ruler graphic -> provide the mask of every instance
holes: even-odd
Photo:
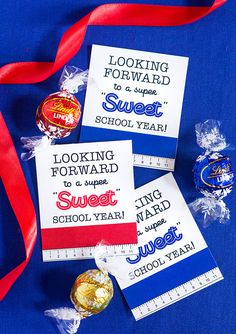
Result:
[[[95,247],[83,247],[79,248],[71,248],[59,249],[47,250],[43,250],[43,260],[44,262],[53,261],[74,260],[89,259],[94,258]],[[103,246],[104,254],[106,256],[122,256],[133,255],[138,253],[138,246],[135,244],[126,244],[122,245],[119,245]]]
[[[136,320],[139,320],[147,316],[168,306],[186,297],[219,281],[223,279],[223,277],[218,267],[215,268],[187,282],[149,301],[131,310]]]
[[[144,167],[149,168],[158,169],[170,171],[174,171],[175,159],[169,158],[159,157],[144,155],[137,154],[133,154],[133,162],[134,166],[140,167]]]

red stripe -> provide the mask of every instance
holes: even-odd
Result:
[[[175,6],[148,5],[142,4],[108,4],[100,5],[88,14],[78,21],[65,32],[60,41],[54,62],[18,62],[6,65],[0,68],[0,83],[4,84],[15,83],[19,84],[40,82],[48,78],[66,64],[81,48],[86,32],[88,25],[118,26],[177,26],[191,23],[198,20],[207,15],[225,3],[227,0],[215,0],[211,7],[197,7]]]
[[[136,221],[132,223],[105,225],[84,226],[76,227],[55,228],[45,229],[41,229],[42,241],[42,249],[45,250],[52,249],[75,248],[95,246],[101,241],[105,244],[109,245],[128,244],[137,244],[137,227]]]

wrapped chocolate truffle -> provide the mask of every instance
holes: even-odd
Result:
[[[89,316],[97,314],[104,310],[110,302],[113,296],[113,285],[106,268],[105,262],[98,258],[100,250],[96,255],[96,263],[99,268],[86,271],[77,277],[71,290],[70,298],[75,308],[70,308],[64,307],[56,309],[46,310],[44,315],[54,318],[60,333],[63,334],[76,334],[81,320]]]
[[[229,157],[219,152],[223,151],[228,145],[225,138],[220,132],[220,122],[215,120],[208,120],[203,123],[196,124],[195,128],[198,145],[206,151],[197,158],[193,169],[195,186],[198,191],[205,196],[197,199],[189,205],[192,212],[197,219],[202,221],[204,227],[206,227],[216,220],[223,224],[228,222],[230,218],[230,212],[223,200],[223,198],[229,194],[232,191],[234,182],[234,173],[232,168],[232,164]]]
[[[65,66],[59,82],[60,91],[49,95],[43,100],[37,109],[36,116],[36,123],[45,136],[29,137],[22,137],[21,140],[23,144],[23,147],[27,152],[22,153],[22,160],[28,160],[34,157],[37,151],[44,149],[53,143],[54,139],[60,139],[69,136],[71,132],[77,126],[81,116],[81,105],[74,95],[72,95],[82,90],[86,87],[88,78],[88,71],[83,71],[76,67],[72,66]]]

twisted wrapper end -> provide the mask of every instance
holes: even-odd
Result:
[[[27,151],[22,153],[21,154],[21,158],[23,161],[27,161],[34,157],[35,157],[36,153],[37,153],[46,149],[51,145],[54,144],[54,140],[46,136],[34,136],[32,137],[22,137],[20,138],[23,145],[21,146]]]
[[[53,318],[56,322],[58,329],[61,334],[76,334],[80,325],[81,318],[80,315],[75,309],[71,308],[62,307],[62,308],[47,310],[44,313],[44,315]]]
[[[227,147],[228,145],[226,141],[226,139],[224,135],[220,133],[220,128],[221,122],[217,121],[218,120],[209,119],[202,123],[199,123],[195,125],[195,129],[197,141],[197,144],[202,148],[206,150],[205,156],[206,155],[212,152],[217,152],[221,151]]]
[[[107,244],[103,241],[102,241],[98,244],[97,244],[95,249],[94,256],[95,261],[97,268],[103,272],[103,273],[108,275],[109,274],[115,277],[120,280],[125,281],[128,279],[126,273],[126,269],[124,268],[117,267],[117,263],[116,258],[117,260],[117,255],[111,252],[111,253],[107,251],[106,246],[110,246]]]
[[[72,94],[78,93],[80,91],[86,88],[88,80],[88,70],[84,71],[74,66],[70,66],[66,65],[64,68],[59,82],[60,90],[64,90]]]
[[[100,271],[101,270],[104,274],[108,275],[109,272],[112,275],[114,275],[113,270],[113,265],[109,258],[112,256],[109,256],[106,247],[107,245],[102,241],[98,244],[97,245],[95,249],[94,256],[94,257],[96,265]]]
[[[222,224],[224,224],[229,223],[230,219],[230,212],[226,205],[222,200],[218,200],[214,198],[204,197],[197,199],[191,203],[189,205],[190,210],[198,222],[201,222],[203,227],[205,228],[209,226],[212,222],[218,221]]]

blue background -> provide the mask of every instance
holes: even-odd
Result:
[[[70,63],[83,68],[88,67],[92,43],[186,56],[190,58],[181,124],[175,176],[187,202],[192,201],[198,195],[194,188],[192,173],[193,163],[200,151],[195,142],[194,124],[207,118],[217,118],[223,122],[222,127],[233,147],[235,142],[235,126],[236,53],[235,47],[236,25],[235,8],[230,0],[226,5],[194,24],[177,27],[99,27],[93,26],[88,29],[82,49]],[[235,191],[225,199],[231,211],[231,224],[224,226],[215,224],[202,232],[223,273],[225,280],[212,286],[138,322],[135,321],[117,284],[114,279],[115,295],[109,307],[99,315],[91,317],[81,323],[80,333],[128,333],[203,334],[236,334],[236,261],[235,238],[236,226]],[[28,61],[32,60],[47,61],[53,60],[60,37],[67,28],[97,5],[104,2],[97,0],[33,0],[12,0],[1,2],[0,21],[0,64],[16,61]],[[30,263],[23,274],[0,305],[0,333],[12,334],[43,333],[53,334],[57,331],[53,324],[43,314],[43,310],[49,308],[70,305],[69,298],[70,289],[77,274],[95,266],[93,261],[84,261],[52,263],[42,263],[41,258],[40,233],[38,236],[36,246]],[[41,134],[35,124],[35,110],[44,97],[57,90],[59,72],[45,82],[34,85],[0,85],[0,106],[19,154],[21,152],[19,137]],[[0,274],[4,275],[10,268],[20,262],[24,256],[21,235],[1,184],[0,186]],[[22,164],[38,214],[35,160]],[[160,171],[135,168],[135,182],[138,187],[162,175]],[[212,2],[204,0],[157,0],[159,4],[184,5],[206,5]],[[79,133],[79,127],[70,137],[60,142],[77,142]],[[233,149],[229,153],[235,165],[236,154]],[[155,1],[136,1],[137,3],[158,3]],[[78,98],[84,102],[84,93],[79,93]]]

